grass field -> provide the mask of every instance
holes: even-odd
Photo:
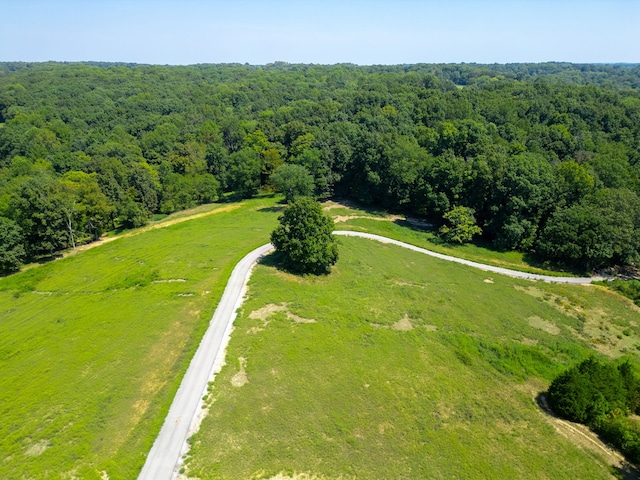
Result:
[[[586,275],[581,271],[574,271],[558,265],[543,265],[538,261],[525,253],[514,251],[497,251],[481,241],[460,245],[449,244],[442,241],[437,234],[435,227],[417,225],[406,221],[403,216],[391,215],[384,212],[365,210],[358,207],[330,203],[325,209],[327,214],[337,220],[336,229],[355,230],[377,234],[404,241],[436,252],[454,256],[481,263],[533,273],[556,276]]]
[[[183,373],[207,325],[233,266],[246,252],[268,241],[280,209],[272,198],[263,198],[238,204],[210,206],[191,213],[200,217],[178,224],[172,215],[141,234],[134,233],[86,251],[0,280],[0,478],[100,479],[105,472],[111,480],[135,478],[162,422]]]
[[[187,470],[191,478],[211,479],[264,478],[298,474],[300,479],[346,478],[527,478],[570,479],[611,478],[610,468],[599,454],[584,450],[557,432],[534,400],[556,374],[595,351],[615,358],[627,353],[636,362],[640,337],[638,309],[621,296],[599,287],[542,284],[493,275],[365,239],[341,238],[340,259],[331,276],[298,278],[278,270],[268,258],[256,270],[250,283],[249,296],[238,319],[227,353],[227,363],[210,389],[211,412],[194,438]],[[408,232],[401,240],[410,241],[414,233]]]
[[[509,477],[576,478],[605,478],[608,472],[598,457],[580,450],[556,434],[532,401],[556,372],[596,349],[606,355],[637,354],[639,317],[630,302],[604,289],[533,284],[485,274],[367,240],[341,238],[341,259],[331,276],[301,279],[282,273],[267,261],[256,270],[244,316],[238,319],[226,367],[215,382],[215,406],[194,443],[192,470],[203,478],[269,477],[278,472],[309,472],[333,478]],[[0,479],[133,479],[139,471],[234,264],[247,252],[267,241],[282,207],[272,198],[261,198],[237,204],[210,205],[160,219],[144,229],[126,232],[98,247],[0,280]],[[394,222],[354,218],[336,226],[371,231],[450,254],[429,235]],[[452,252],[479,261],[495,256],[499,265],[528,268],[524,259],[468,245]],[[371,217],[370,213],[342,207],[330,211],[335,215]]]

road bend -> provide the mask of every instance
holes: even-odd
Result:
[[[443,254],[438,253],[422,248],[400,241],[377,235],[363,232],[351,231],[333,231],[335,235],[349,236],[365,238],[388,244],[392,244],[447,261],[450,261],[469,266],[485,271],[497,273],[512,277],[554,283],[585,284],[589,284],[594,281],[598,281],[605,280],[605,277],[565,277],[553,276],[530,273],[523,272],[475,262]]]
[[[244,257],[235,267],[206,332],[190,364],[175,397],[161,430],[148,455],[138,480],[170,480],[178,476],[181,460],[187,448],[187,438],[197,429],[197,415],[202,406],[203,398],[206,394],[209,381],[213,378],[216,359],[226,346],[234,319],[243,299],[252,268],[258,260],[274,249],[271,244],[266,244],[254,250]],[[486,271],[517,278],[556,283],[585,284],[604,279],[604,277],[559,277],[529,273],[483,264],[438,253],[403,242],[378,235],[363,232],[349,231],[333,231],[335,235],[365,238],[388,244],[392,244],[440,259],[454,262]]]

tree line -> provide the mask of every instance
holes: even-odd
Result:
[[[321,199],[337,196],[445,222],[445,231],[457,242],[481,231],[484,239],[500,249],[516,249],[588,270],[636,262],[640,248],[640,94],[640,67],[632,65],[585,65],[559,64],[355,66],[290,65],[282,62],[263,66],[235,65],[204,65],[174,67],[122,64],[0,63],[0,269],[11,270],[28,260],[96,239],[108,229],[142,226],[153,214],[165,214],[216,200],[230,192],[241,198],[253,196],[262,188],[278,188],[290,197],[306,193]]]

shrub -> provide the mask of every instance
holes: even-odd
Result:
[[[567,419],[588,425],[595,426],[614,410],[618,410],[626,413],[630,410],[629,400],[630,394],[627,389],[627,383],[621,371],[622,366],[618,367],[611,364],[604,364],[591,357],[562,374],[553,381],[548,392],[548,400],[551,407],[556,413]],[[630,368],[629,363],[624,364]]]

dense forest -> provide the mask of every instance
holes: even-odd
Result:
[[[0,63],[0,270],[14,270],[24,262],[96,239],[106,230],[141,226],[154,214],[165,214],[222,198],[227,192],[246,198],[271,185],[270,175],[293,165],[317,198],[340,197],[441,221],[462,210],[496,248],[523,250],[539,257],[590,270],[637,262],[640,251],[640,65],[517,64],[497,65],[456,64],[395,66],[301,65],[278,63],[261,66],[239,65],[200,65],[181,67],[94,63]]]

